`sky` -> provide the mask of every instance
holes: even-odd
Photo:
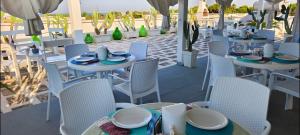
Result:
[[[90,12],[97,11],[103,13],[111,11],[126,11],[130,10],[139,11],[149,11],[151,7],[151,5],[146,1],[148,0],[81,0],[81,8],[82,12]],[[67,13],[68,11],[67,0],[63,0],[59,7],[54,13]],[[237,5],[237,6],[246,5],[244,4],[251,6],[256,0],[233,0],[233,3]],[[197,5],[199,0],[188,0],[189,2],[189,7],[192,7]],[[215,2],[215,0],[206,0],[208,5],[214,4]],[[287,0],[295,3],[298,0]]]

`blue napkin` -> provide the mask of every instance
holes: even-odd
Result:
[[[186,126],[186,135],[232,135],[233,131],[233,125],[232,121],[229,120],[227,126],[221,129],[217,130],[206,130],[195,127],[187,123]]]
[[[81,62],[74,60],[71,61],[72,64],[83,65],[85,65],[95,63],[99,61],[96,57],[95,59],[91,60],[92,61]]]

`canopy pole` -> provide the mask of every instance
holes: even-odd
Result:
[[[178,38],[177,51],[177,64],[182,65],[183,65],[182,53],[184,49],[185,51],[186,43],[187,43],[184,35],[184,21],[187,21],[188,5],[188,0],[179,0],[178,3],[179,3],[178,8],[179,12],[178,17],[178,30],[177,34]]]
[[[72,33],[73,39],[75,44],[79,44],[84,43],[83,40],[83,33],[82,26],[81,11],[80,0],[68,0],[68,7],[70,16],[71,24]]]

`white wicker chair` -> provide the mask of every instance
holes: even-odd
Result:
[[[213,42],[209,42],[208,45],[208,49],[209,53],[213,53],[221,56],[225,56],[226,52],[225,45],[224,47],[224,42],[222,41],[211,41]],[[207,65],[206,69],[205,74],[202,85],[202,89],[203,91],[206,83],[207,77],[207,76],[211,69],[210,70],[211,66],[210,68],[211,64],[210,55],[208,55],[207,64]]]
[[[224,56],[220,56],[213,53],[208,54],[210,55],[211,69],[210,74],[209,85],[206,93],[205,100],[208,100],[211,88],[214,86],[216,79],[218,79],[220,77],[236,77],[236,70],[234,65],[232,59],[226,58]],[[254,73],[252,74],[240,76],[238,77],[254,80],[253,77],[256,76],[262,76],[262,74],[260,73]]]
[[[269,88],[272,90],[276,90],[282,92],[286,94],[285,109],[286,110],[291,110],[293,107],[293,97],[295,97],[299,98],[299,85],[300,79],[284,74],[274,72],[272,73],[271,74],[269,80]],[[285,78],[284,80],[279,80],[275,79],[278,77]]]
[[[258,83],[252,81],[239,78],[231,77],[220,77],[216,81],[212,91],[210,101],[206,102],[195,102],[191,105],[197,105],[203,107],[208,107],[222,113],[231,120],[237,123],[242,127],[246,129],[253,135],[268,135],[271,128],[271,124],[267,120],[267,115],[269,99],[270,91],[267,87]]]
[[[134,56],[135,56],[135,60],[138,61],[139,61],[147,59],[147,55],[148,45],[146,42],[142,42],[138,41],[140,42],[135,42],[131,43],[131,45],[129,49],[129,53]],[[121,68],[122,69],[117,69],[112,72],[119,74],[119,76],[123,76],[124,77],[128,76],[129,73],[127,72],[131,69],[129,68],[125,68],[127,69]]]
[[[65,50],[66,58],[67,61],[76,56],[81,55],[85,53],[89,52],[89,49],[87,45],[85,44],[71,44],[73,45],[68,45],[64,46]],[[76,77],[84,75],[88,76],[92,74],[92,72],[78,72],[75,71],[69,68],[68,67],[67,78],[69,78],[69,75],[72,74]],[[77,73],[78,73],[80,74],[78,75]]]
[[[269,40],[270,40],[274,41],[275,39],[275,31],[273,30],[258,30],[257,33],[257,35],[265,37]]]
[[[279,47],[278,52],[281,53],[294,56],[299,57],[300,57],[300,44],[298,43],[288,42],[290,43],[282,43]],[[299,69],[295,70],[285,70],[275,71],[277,72],[288,75],[293,76],[295,76],[295,74],[299,74]]]
[[[95,79],[91,80],[81,81],[80,83],[69,86],[59,93],[61,111],[62,113],[62,117],[63,121],[60,127],[60,131],[62,135],[79,135],[85,131],[89,126],[101,118],[116,110],[116,108],[124,108],[133,107],[133,104],[124,103],[120,104],[116,104],[112,91],[111,85],[107,79]]]
[[[116,76],[112,76],[124,81],[124,83],[121,83],[114,86],[114,90],[118,91],[127,95],[130,97],[131,103],[135,103],[136,98],[137,99],[142,99],[142,97],[146,96],[152,93],[156,92],[157,94],[158,101],[160,102],[160,95],[159,90],[157,73],[158,65],[158,59],[148,59],[148,60],[136,62],[132,65],[130,72],[129,79],[124,79]]]
[[[49,118],[51,102],[51,98],[52,94],[57,97],[58,97],[60,91],[62,91],[65,87],[78,82],[84,79],[85,78],[79,78],[71,80],[70,80],[66,82],[63,80],[61,75],[58,69],[56,64],[50,63],[45,63],[43,64],[47,72],[47,76],[48,84],[47,83],[48,89],[48,99],[47,110],[46,119],[48,122]]]

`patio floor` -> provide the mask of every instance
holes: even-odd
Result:
[[[159,82],[161,94],[162,101],[175,102],[182,102],[187,103],[199,100],[203,100],[206,91],[200,91],[206,66],[206,57],[198,59],[198,67],[194,69],[191,69],[176,65],[165,68],[159,70]],[[59,122],[60,114],[59,107],[57,99],[53,98],[51,114],[50,118],[51,120],[47,122],[45,121],[46,109],[46,102],[37,105],[25,107],[19,109],[5,114],[1,114],[1,135],[55,135],[59,134]],[[268,119],[272,124],[271,135],[299,135],[299,99],[294,100],[294,109],[290,111],[284,111],[284,105],[285,95],[281,93],[277,92],[272,92],[269,106],[269,110]],[[129,97],[119,93],[115,93],[115,97],[117,101],[129,101]],[[156,100],[155,95],[151,95],[143,100],[145,102],[155,102]],[[180,95],[180,98],[177,96]]]

